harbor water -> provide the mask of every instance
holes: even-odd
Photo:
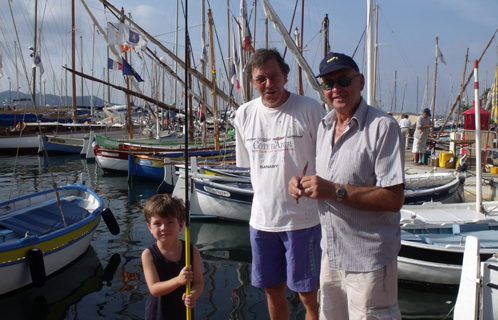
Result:
[[[77,156],[51,156],[47,159],[39,156],[0,156],[0,201],[51,188],[54,181],[59,186],[77,182],[80,171],[85,173],[87,185],[98,193],[115,215],[121,230],[120,235],[114,236],[107,230],[105,223],[101,221],[88,251],[71,265],[49,279],[43,288],[27,288],[11,294],[0,296],[1,319],[78,319],[82,320],[107,319],[144,319],[145,303],[149,293],[144,278],[140,259],[142,251],[154,241],[143,217],[144,201],[155,194],[159,184],[140,183],[129,187],[126,176],[105,175],[98,165],[89,163]],[[205,288],[195,307],[195,319],[225,320],[230,319],[268,319],[266,295],[263,289],[253,287],[250,283],[251,271],[251,253],[248,224],[214,220],[195,220],[191,221],[191,240],[201,252]],[[438,287],[415,284],[399,283],[399,304],[404,319],[451,319],[458,288],[452,287]],[[297,294],[288,290],[287,295],[292,319],[305,319],[305,312]]]

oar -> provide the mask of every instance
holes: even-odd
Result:
[[[184,91],[186,94],[184,95],[185,125],[184,123],[185,131],[185,179],[186,183],[185,194],[185,208],[186,212],[185,227],[185,260],[186,266],[191,265],[190,256],[190,223],[189,200],[189,173],[188,136],[189,131],[188,128],[189,119],[188,104],[188,67],[185,67],[185,82],[184,80],[185,87]],[[186,66],[187,66],[189,59],[188,53],[189,55],[188,24],[188,0],[185,0],[185,62]],[[186,319],[191,320],[191,309],[186,307]],[[189,295],[191,291],[191,284],[190,282],[186,284],[186,295]]]

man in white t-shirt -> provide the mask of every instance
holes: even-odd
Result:
[[[412,124],[410,120],[408,119],[408,115],[404,114],[403,118],[399,123],[401,130],[402,135],[405,139],[405,149],[409,148],[408,147],[409,141],[409,137],[410,131]]]
[[[318,319],[317,289],[319,281],[321,252],[320,247],[321,232],[316,201],[296,201],[287,192],[287,183],[293,175],[315,174],[315,150],[318,124],[325,115],[324,109],[316,100],[288,92],[285,87],[290,69],[276,49],[258,49],[252,55],[246,67],[247,78],[259,93],[259,97],[239,107],[235,119],[237,166],[251,168],[251,180],[254,192],[250,222],[250,233],[253,259],[251,283],[257,287],[265,288],[268,300],[268,307],[271,319],[290,319],[290,312],[286,296],[287,287],[299,294],[307,313],[306,319]]]

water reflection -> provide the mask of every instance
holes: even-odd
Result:
[[[149,292],[144,279],[140,259],[142,251],[154,241],[146,225],[142,210],[146,200],[157,192],[158,183],[138,183],[129,188],[126,175],[105,175],[96,164],[89,164],[77,156],[49,157],[51,172],[47,170],[47,163],[37,156],[0,157],[0,200],[50,188],[53,179],[60,185],[76,182],[79,173],[84,172],[87,177],[87,185],[97,192],[115,215],[121,230],[118,236],[111,235],[104,223],[100,223],[94,235],[92,249],[83,258],[59,275],[68,274],[54,281],[54,285],[50,289],[44,288],[40,291],[24,291],[17,296],[0,297],[1,319],[29,319],[34,308],[47,319],[143,319],[146,300]],[[269,319],[265,291],[251,286],[251,252],[249,238],[249,228],[247,224],[208,220],[191,220],[191,239],[201,252],[205,289],[198,302],[195,312],[195,319],[225,320],[230,319]],[[443,319],[453,306],[457,292],[455,288],[440,288],[399,284],[399,300],[400,308],[405,319]],[[291,310],[291,319],[305,319],[304,309],[297,294],[288,291],[287,296]],[[17,163],[15,176],[12,169]],[[56,293],[61,296],[53,297]]]
[[[68,267],[48,278],[44,288],[29,287],[0,297],[0,310],[2,310],[2,319],[64,319],[66,315],[66,311],[78,300],[87,295],[99,290],[104,284],[112,279],[120,260],[119,255],[113,257],[108,265],[104,269],[93,247],[91,245],[88,250],[78,259]]]

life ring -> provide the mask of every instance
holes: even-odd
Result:
[[[33,248],[28,251],[27,260],[29,264],[30,272],[33,284],[37,287],[44,287],[46,280],[46,275],[44,261],[43,254],[41,250],[37,248]]]
[[[26,128],[26,123],[21,121],[22,122],[17,123],[16,128],[15,126],[16,131],[20,131],[24,130],[25,126]]]
[[[115,235],[119,234],[120,230],[120,228],[110,208],[105,208],[102,213],[102,217],[108,228],[111,233],[111,234]]]

